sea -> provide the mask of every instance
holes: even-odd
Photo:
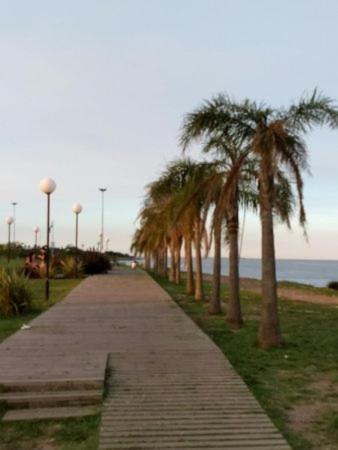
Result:
[[[332,260],[307,260],[285,259],[277,259],[276,264],[278,281],[289,281],[313,285],[319,287],[325,287],[329,281],[338,281],[338,261]],[[240,276],[245,277],[261,279],[261,259],[241,258],[240,263]],[[203,261],[203,272],[211,275],[213,262],[212,258],[205,258]],[[221,267],[221,271],[222,275],[228,275],[228,258],[222,258]]]
[[[330,281],[338,281],[338,260],[328,260],[276,259],[277,281],[288,281],[312,285],[318,287],[325,287]],[[250,278],[261,279],[261,260],[253,258],[241,258],[239,267],[240,277],[245,277]],[[202,258],[203,273],[208,274],[212,274],[213,266],[213,257]],[[221,263],[221,275],[228,275],[228,258],[222,258]],[[184,258],[182,257],[181,262],[182,270],[185,270],[184,263]],[[143,258],[138,258],[141,264]],[[170,266],[170,257],[167,264]]]

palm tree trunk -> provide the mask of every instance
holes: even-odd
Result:
[[[267,169],[269,169],[269,164],[264,161],[261,164],[260,197],[260,207],[262,238],[262,312],[258,339],[261,346],[268,347],[281,345],[282,341],[278,312],[277,284],[276,279],[275,249],[274,244],[273,213],[273,190],[274,182],[273,175],[270,175]]]
[[[154,270],[156,274],[159,274],[159,251],[157,250],[154,254]]]
[[[181,239],[178,239],[177,242],[175,250],[175,282],[176,284],[180,284],[181,278]]]
[[[180,267],[181,263],[181,259],[180,250],[179,246],[176,246],[175,253],[175,282],[176,284],[180,284],[181,280],[181,269]]]
[[[238,211],[237,194],[236,194],[229,209],[228,220],[227,225],[228,229],[229,251],[229,299],[226,320],[231,327],[236,329],[240,328],[243,324],[241,309],[240,296],[239,264],[238,235],[239,224]]]
[[[168,253],[167,246],[165,246],[164,249],[163,267],[163,274],[166,278],[168,275]]]
[[[221,222],[219,219],[215,219],[214,226],[214,252],[213,265],[212,288],[209,309],[209,314],[219,314],[221,311],[220,293],[221,275],[221,234],[222,236]]]
[[[193,294],[194,290],[193,270],[192,253],[192,246],[190,237],[186,237],[185,242],[185,252],[186,274],[186,293],[189,294]]]
[[[150,270],[150,256],[148,252],[145,252],[144,256],[145,264],[145,270],[148,271]]]
[[[165,250],[166,249],[162,248],[159,250],[160,260],[160,274],[163,278],[165,275]]]
[[[196,263],[195,276],[195,298],[197,301],[201,301],[204,299],[203,284],[202,260],[201,253],[201,229],[200,218],[196,219],[195,242],[195,259]]]
[[[175,280],[175,254],[174,245],[173,241],[171,241],[170,246],[170,265],[169,280],[170,282],[174,282]]]

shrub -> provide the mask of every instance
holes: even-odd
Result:
[[[84,272],[89,275],[107,273],[111,268],[111,264],[109,258],[105,254],[97,252],[91,251],[93,252],[87,252],[84,257],[83,266]]]
[[[13,270],[7,270],[0,266],[0,314],[7,316],[24,313],[30,310],[32,306],[32,301],[33,297],[32,292],[28,283],[28,279]]]
[[[43,264],[39,266],[36,273],[38,278],[43,278],[43,280],[46,276],[46,264]],[[57,272],[57,266],[51,262],[50,261],[49,270],[49,278],[56,278]]]
[[[83,265],[81,261],[77,261],[75,257],[73,256],[66,256],[65,258],[61,260],[61,265],[62,273],[65,278],[74,278],[77,276],[82,276],[83,272]]]
[[[334,290],[338,290],[338,281],[332,281],[333,282],[329,282],[327,285],[327,287]]]

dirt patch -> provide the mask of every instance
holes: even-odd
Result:
[[[335,449],[338,447],[330,441],[322,442],[318,430],[319,429],[327,427],[327,418],[334,411],[338,411],[338,385],[335,373],[320,373],[315,380],[307,385],[307,389],[311,394],[311,398],[301,403],[293,405],[292,409],[288,411],[288,423],[291,430],[304,436],[307,440],[313,444],[313,448],[327,450]]]
[[[317,418],[321,415],[322,410],[323,406],[321,402],[314,403],[307,403],[295,405],[293,407],[289,412],[288,416],[288,420],[291,429],[297,432],[308,432],[312,431]]]
[[[317,304],[334,305],[338,306],[338,297],[321,294],[306,289],[287,287],[278,287],[278,295],[279,297],[295,301],[299,301],[312,303]],[[261,293],[261,281],[257,279],[249,278],[240,278],[240,285],[241,289],[257,293]],[[208,274],[204,274],[204,279],[208,281],[212,280],[212,276]],[[222,276],[221,278],[223,283],[228,284],[228,276]]]

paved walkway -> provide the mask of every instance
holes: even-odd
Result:
[[[112,326],[112,346],[110,352],[109,365],[111,369],[110,384],[110,397],[106,400],[103,413],[100,445],[100,449],[157,449],[209,449],[285,449],[289,448],[243,382],[215,344],[197,327],[153,280],[143,273],[122,272],[111,278]]]
[[[91,390],[98,385],[102,388],[108,356],[110,393],[104,404],[100,437],[100,449],[123,450],[160,449],[237,449],[262,449],[287,450],[288,446],[219,349],[182,311],[150,277],[143,272],[118,269],[111,275],[88,278],[70,293],[65,300],[33,320],[31,329],[17,332],[0,345],[0,388],[7,387],[13,393],[16,385],[31,384],[31,396],[44,384],[52,393],[58,384],[64,389],[81,385]]]

